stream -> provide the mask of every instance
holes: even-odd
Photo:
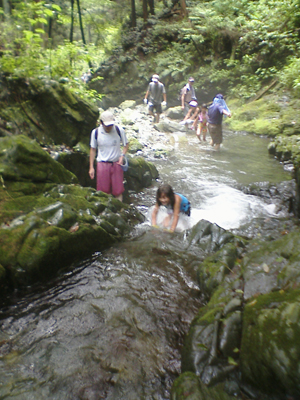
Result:
[[[0,399],[13,400],[94,400],[98,399],[119,400],[166,400],[170,398],[170,389],[173,381],[180,374],[180,352],[184,337],[194,316],[203,302],[196,280],[196,269],[205,255],[196,247],[186,247],[185,232],[172,234],[151,227],[147,221],[137,227],[128,239],[62,272],[57,278],[46,284],[12,294],[0,310]],[[180,140],[173,134],[174,149],[168,159],[158,159],[154,162],[160,173],[159,181],[139,194],[131,194],[131,201],[143,214],[148,215],[149,209],[154,203],[156,190],[161,182],[170,183],[175,191],[184,194],[191,202],[192,212],[189,222],[191,226],[204,219],[230,230],[251,236],[269,234],[284,227],[289,221],[288,211],[269,200],[249,194],[244,189],[255,183],[271,182],[277,184],[291,179],[291,173],[270,156],[267,151],[268,140],[244,133],[226,132],[221,152],[214,151],[208,143],[200,143],[194,134],[188,134],[184,140]]]

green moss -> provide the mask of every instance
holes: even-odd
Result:
[[[135,138],[130,138],[129,141],[129,153],[134,154],[138,151],[143,149],[143,145]]]
[[[242,343],[240,357],[243,380],[268,393],[275,393],[278,395],[286,393],[298,397],[300,393],[298,382],[298,371],[300,352],[300,327],[299,323],[300,311],[300,290],[283,291],[262,295],[247,304],[244,311],[243,332]]]
[[[284,107],[279,101],[279,97],[275,95],[267,96],[257,101],[253,101],[238,107],[238,104],[234,103],[233,115],[231,119],[227,119],[226,122],[230,128],[234,130],[251,132],[259,135],[263,135],[271,137],[276,137],[278,134],[291,135],[299,134],[300,124],[298,124],[297,111],[300,104],[299,100],[295,100],[291,101],[288,107]]]
[[[171,400],[227,400],[235,398],[228,395],[224,390],[224,384],[219,384],[212,387],[208,387],[204,385],[198,377],[194,373],[190,372],[185,372],[178,377],[174,382],[171,391]]]
[[[227,274],[231,272],[237,258],[238,254],[237,248],[235,244],[231,243],[226,243],[221,250],[215,253],[211,256],[207,257],[199,267],[197,271],[197,276],[201,291],[210,297],[216,288],[221,285],[225,278]]]

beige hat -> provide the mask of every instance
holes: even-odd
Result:
[[[113,114],[109,111],[104,111],[101,115],[101,117],[100,118],[103,124],[103,125],[107,126],[114,125],[114,123],[115,123]]]

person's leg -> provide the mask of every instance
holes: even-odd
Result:
[[[111,176],[111,181],[112,189],[111,193],[119,200],[122,201],[123,197],[122,195],[124,191],[124,186],[123,182],[124,176],[123,171],[120,165],[116,163],[112,163]]]
[[[149,114],[155,118],[155,116],[153,112],[153,108],[154,108],[152,104],[150,107],[149,105],[148,112]]]
[[[110,170],[112,165],[113,164],[101,162],[97,162],[97,188],[96,186],[97,191],[101,191],[108,194],[111,194]]]
[[[207,127],[205,125],[202,129],[203,141],[207,141],[206,140]]]
[[[162,113],[162,109],[161,104],[157,104],[155,105],[156,113],[156,123],[158,123],[160,118],[160,114]]]
[[[209,124],[209,131],[212,138],[212,146],[216,145],[215,149],[218,150],[220,149],[220,146],[222,142],[222,125],[215,125]]]
[[[201,124],[198,124],[198,126],[196,134],[200,142],[201,142]]]

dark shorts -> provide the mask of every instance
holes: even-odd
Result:
[[[149,105],[149,110],[150,112],[151,110],[152,114],[155,109],[157,113],[160,114],[162,113],[162,108],[161,104],[154,104],[150,106]]]
[[[213,142],[213,144],[221,144],[223,140],[222,135],[222,125],[208,124],[208,129]]]
[[[97,162],[97,191],[101,191],[110,194],[114,195],[116,197],[124,192],[123,175],[123,171],[120,165],[115,162],[112,163],[108,162]]]

